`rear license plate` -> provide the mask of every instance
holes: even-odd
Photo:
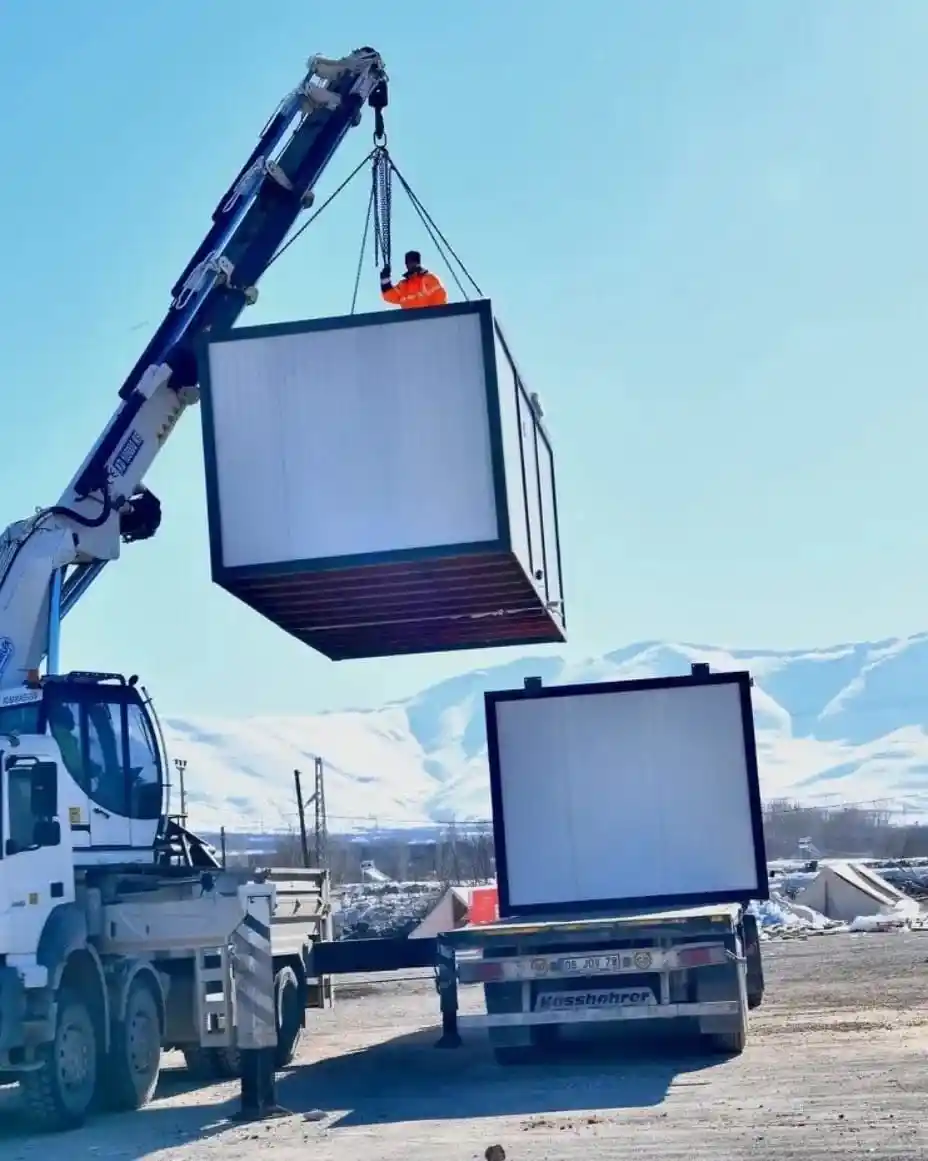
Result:
[[[621,956],[617,954],[602,954],[601,955],[570,957],[561,958],[553,965],[555,970],[568,974],[604,973],[619,970],[621,966]]]

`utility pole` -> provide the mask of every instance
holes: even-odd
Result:
[[[324,776],[324,762],[322,758],[317,756],[314,760],[314,789],[313,800],[315,811],[314,825],[315,837],[315,860],[316,866],[321,868],[326,866],[328,862],[328,842]]]
[[[187,822],[186,796],[185,781],[185,772],[187,765],[187,759],[174,757],[174,765],[178,773],[180,794],[180,817],[181,825],[186,828]]]
[[[295,790],[296,794],[301,850],[303,865],[307,869],[310,865],[304,805],[301,781],[301,772],[295,768],[294,773]]]
[[[301,846],[304,866],[326,867],[327,861],[327,820],[324,779],[324,760],[316,755],[314,759],[314,786],[313,793],[304,805],[300,770],[295,770],[294,775],[300,831]],[[314,862],[310,865],[305,810],[309,806],[314,807]]]

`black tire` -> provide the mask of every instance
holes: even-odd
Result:
[[[292,967],[284,966],[276,973],[274,982],[277,1031],[277,1046],[275,1052],[275,1069],[281,1070],[289,1066],[296,1056],[303,1034],[303,999],[299,981]]]
[[[213,1083],[236,1078],[241,1074],[240,1059],[237,1048],[205,1048],[198,1046],[187,1046],[183,1050],[187,1070],[193,1080],[203,1083]]]
[[[98,1037],[89,1006],[76,992],[63,987],[58,996],[55,1035],[51,1044],[42,1046],[40,1051],[41,1067],[22,1073],[19,1083],[29,1118],[47,1131],[62,1131],[80,1127],[84,1122],[96,1096],[98,1068]]]
[[[742,1017],[738,1018],[736,1024],[729,1032],[716,1032],[704,1034],[703,1038],[706,1049],[713,1054],[734,1056],[742,1054],[746,1048],[747,1030],[746,1013],[742,1013]]]
[[[230,1080],[239,1078],[241,1074],[241,1059],[239,1049],[233,1046],[208,1050],[212,1057],[214,1073],[217,1080]]]
[[[748,1002],[746,984],[746,973],[738,963],[707,967],[697,971],[696,996],[698,1002],[737,1001],[738,1007],[737,1014],[712,1021],[712,1030],[701,1031],[701,1039],[706,1050],[712,1054],[739,1055],[745,1050],[748,1028]],[[742,953],[741,939],[736,937],[730,950],[736,956],[740,957]]]
[[[764,999],[765,981],[761,946],[756,916],[746,913],[743,918],[743,937],[742,941],[746,960],[746,983],[748,1008],[753,1010],[759,1007]]]
[[[100,1093],[106,1108],[116,1111],[138,1110],[150,1102],[157,1088],[160,1073],[161,1053],[161,1027],[158,1003],[149,983],[143,979],[136,979],[131,986],[126,1000],[125,1019],[114,1024],[105,1080]]]
[[[198,1046],[189,1046],[182,1049],[185,1061],[186,1069],[191,1079],[201,1083],[209,1083],[216,1079],[212,1065],[212,1058],[209,1051]]]
[[[278,1043],[275,1052],[275,1069],[280,1070],[289,1066],[294,1060],[303,1036],[302,1017],[302,995],[297,977],[292,967],[284,966],[276,972],[274,984]],[[241,1060],[238,1048],[203,1048],[192,1046],[184,1049],[184,1053],[187,1069],[193,1079],[206,1083],[210,1083],[239,1078],[241,1074]]]

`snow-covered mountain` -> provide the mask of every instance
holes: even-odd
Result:
[[[764,796],[825,804],[883,802],[928,817],[928,632],[905,638],[795,651],[752,650],[654,642],[638,643],[581,663],[569,663],[554,657],[523,657],[495,668],[473,671],[439,683],[410,698],[376,709],[333,712],[299,717],[257,717],[248,719],[168,718],[164,724],[170,754],[187,759],[187,787],[192,824],[202,829],[277,829],[294,825],[293,769],[298,768],[310,779],[314,754],[326,760],[326,795],[330,829],[337,831],[420,824],[426,821],[485,819],[489,816],[482,691],[521,685],[523,677],[538,673],[547,684],[687,673],[692,661],[708,662],[715,670],[748,669],[755,678],[754,703]]]

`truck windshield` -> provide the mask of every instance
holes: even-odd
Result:
[[[40,727],[40,711],[41,703],[37,701],[28,704],[0,707],[0,735],[11,735],[38,734],[44,732]]]

